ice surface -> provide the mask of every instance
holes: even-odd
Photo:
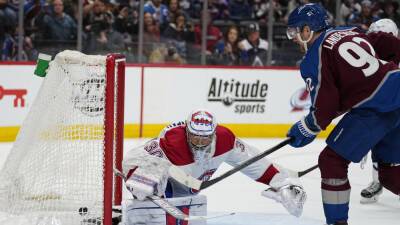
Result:
[[[236,213],[235,215],[213,219],[209,219],[207,222],[208,225],[272,225],[270,224],[277,225],[288,225],[292,224],[301,225],[319,225],[324,224],[319,220],[310,219],[302,218],[298,218],[290,216],[286,214],[278,214],[256,213]]]
[[[208,209],[210,213],[223,212],[236,212],[236,215],[213,219],[209,221],[208,225],[309,225],[324,224],[324,217],[322,207],[320,192],[320,178],[319,171],[315,170],[300,179],[307,192],[308,199],[305,205],[303,215],[299,218],[290,216],[282,206],[274,201],[261,196],[261,192],[265,187],[264,185],[254,182],[242,174],[238,173],[203,191],[202,193],[208,196]],[[369,160],[364,170],[360,169],[359,164],[352,164],[349,169],[350,173],[349,177],[352,188],[349,218],[349,224],[354,225],[364,225],[368,224],[391,225],[400,224],[400,202],[399,197],[385,190],[377,204],[363,205],[359,203],[361,189],[365,188],[372,179],[371,170],[371,163]],[[323,139],[318,139],[306,147],[299,149],[295,149],[288,146],[283,148],[272,154],[268,158],[293,170],[304,170],[316,164],[319,152],[323,149],[325,145]],[[243,139],[248,143],[259,148],[261,150],[266,150],[284,139]],[[0,144],[0,165],[2,165],[8,152],[13,143],[7,143],[5,144]],[[143,142],[143,139],[126,140],[124,144],[125,149],[129,149]],[[218,175],[230,168],[228,165],[223,165],[214,176]]]

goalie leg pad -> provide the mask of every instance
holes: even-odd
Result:
[[[185,221],[181,221],[169,215],[162,209],[156,205],[152,202],[147,200],[143,201],[133,200],[132,199],[123,201],[122,208],[122,220],[124,225],[140,225],[144,224],[159,225],[206,225],[206,220]],[[206,196],[200,195],[185,197],[173,198],[167,198],[168,202],[175,206],[184,212],[190,215],[197,216],[207,216],[207,201]]]

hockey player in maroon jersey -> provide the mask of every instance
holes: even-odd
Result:
[[[302,147],[313,141],[318,133],[326,128],[334,118],[344,115],[327,139],[327,145],[319,157],[319,166],[321,173],[321,182],[323,206],[327,224],[347,224],[350,195],[350,185],[347,173],[349,162],[359,162],[371,149],[379,165],[379,178],[382,185],[389,190],[396,194],[400,194],[400,165],[400,100],[400,72],[397,64],[380,59],[377,55],[366,34],[361,33],[354,27],[345,27],[331,28],[328,22],[327,14],[324,8],[318,4],[305,4],[292,11],[288,20],[288,37],[296,43],[305,54],[300,66],[300,72],[310,93],[312,103],[309,114],[293,125],[287,135],[293,139],[290,144],[294,147]]]
[[[149,141],[144,145],[129,151],[123,162],[123,168],[128,178],[126,185],[130,192],[140,200],[125,205],[125,224],[129,225],[141,222],[147,224],[151,222],[159,221],[153,224],[171,224],[166,215],[161,215],[158,208],[158,216],[144,209],[152,208],[144,201],[147,196],[156,194],[174,200],[179,205],[183,204],[181,200],[190,199],[190,202],[197,201],[194,205],[190,205],[188,209],[190,213],[199,205],[205,204],[203,200],[199,198],[198,191],[191,189],[168,176],[168,167],[172,164],[180,168],[190,175],[204,181],[209,180],[213,174],[223,162],[235,166],[259,153],[257,149],[248,145],[238,138],[227,128],[217,124],[215,117],[211,112],[204,110],[196,110],[190,114],[186,121],[172,124],[168,126],[160,133],[159,137]],[[300,216],[306,196],[305,192],[297,180],[288,177],[287,173],[279,171],[268,159],[264,158],[241,170],[245,175],[258,182],[271,186],[275,191],[268,189],[262,192],[263,196],[271,198],[281,203],[293,215]]]
[[[400,61],[400,41],[398,38],[398,29],[396,24],[390,19],[385,18],[377,21],[371,24],[367,33],[369,42],[371,43],[380,59],[387,61],[392,61],[398,65]],[[366,188],[361,191],[361,198],[360,202],[363,204],[373,203],[378,201],[379,195],[382,195],[383,188],[379,181],[378,172],[378,163],[372,153],[373,168],[372,166],[372,176],[373,180]],[[361,163],[361,168],[363,165],[367,160],[366,155]]]

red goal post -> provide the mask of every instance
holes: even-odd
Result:
[[[26,118],[23,123],[12,148],[0,173],[0,214],[6,216],[0,219],[0,224],[20,224],[24,225],[37,224],[51,224],[55,221],[61,225],[70,225],[90,223],[112,225],[112,205],[120,205],[122,198],[122,181],[114,176],[113,169],[122,170],[124,114],[125,58],[122,54],[110,54],[106,56],[96,56],[86,55],[79,52],[66,50],[58,54],[51,62],[46,76]]]
[[[118,54],[108,54],[106,62],[106,79],[107,81],[105,94],[106,98],[105,103],[105,136],[104,140],[105,152],[104,179],[104,212],[103,225],[111,225],[112,217],[112,205],[121,205],[122,197],[122,180],[117,178],[114,174],[113,170],[114,166],[120,171],[122,171],[123,145],[124,113],[125,72],[125,56]],[[113,200],[113,192],[114,194],[114,203]]]

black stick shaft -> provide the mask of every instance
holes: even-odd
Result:
[[[283,141],[277,145],[267,150],[256,156],[245,161],[241,164],[235,167],[221,175],[211,180],[203,182],[200,187],[200,191],[215,184],[229,176],[237,172],[255,162],[276,151],[288,144],[290,143],[291,139],[292,138],[288,138]]]
[[[315,165],[303,171],[298,172],[298,177],[301,177],[316,169],[317,167],[318,169],[318,165],[319,164]]]

